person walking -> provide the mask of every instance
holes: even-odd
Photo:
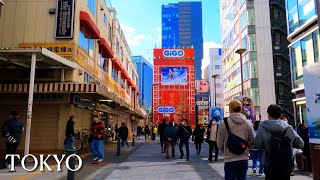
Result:
[[[169,147],[171,144],[172,152],[172,158],[176,157],[175,156],[175,144],[177,136],[177,131],[175,127],[174,127],[172,122],[169,122],[169,126],[165,128],[164,133],[163,132],[164,137],[163,137],[165,141],[166,154],[166,158],[169,159]]]
[[[146,142],[149,138],[150,132],[148,125],[146,125],[144,129],[145,137]]]
[[[2,136],[5,138],[6,142],[6,154],[16,154],[17,149],[20,143],[22,134],[24,130],[24,125],[22,121],[17,118],[19,118],[19,114],[17,111],[13,111],[10,113],[10,117],[12,117],[4,123],[1,129]],[[9,156],[7,159],[7,166],[10,170],[12,165],[11,163],[11,159]]]
[[[93,138],[91,144],[91,152],[94,158],[93,157],[93,161],[95,161],[102,162],[104,158],[104,139],[105,129],[104,131],[105,125],[99,119],[97,115],[94,115],[92,118],[94,123],[93,124],[91,129],[93,136]]]
[[[252,147],[254,142],[254,137],[252,123],[241,113],[242,105],[241,101],[235,100],[231,100],[229,104],[229,108],[230,116],[226,119],[220,122],[217,139],[219,150],[223,152],[224,156],[224,163],[225,179],[227,180],[246,179],[246,176],[248,168],[249,151]]]
[[[166,119],[163,119],[162,123],[158,126],[158,128],[160,135],[161,151],[161,153],[164,153],[165,151],[165,136],[164,132],[167,126],[168,127],[167,123],[166,125]]]
[[[184,155],[183,148],[183,146],[185,146],[187,155],[186,160],[189,161],[189,141],[191,134],[192,136],[192,131],[191,127],[187,125],[187,121],[185,118],[183,121],[182,119],[182,124],[179,128],[179,129],[177,133],[180,140],[179,146],[180,154],[180,159],[182,159]]]
[[[74,116],[72,115],[67,122],[66,127],[65,134],[65,138],[66,136],[64,143],[64,150],[65,152],[70,151],[75,151],[76,147],[75,149],[75,145],[74,128],[74,124],[75,124],[74,120]]]
[[[129,131],[127,127],[123,121],[121,124],[121,127],[119,129],[119,136],[121,139],[121,148],[123,148],[124,144],[125,143],[129,149],[129,145],[127,140],[128,136],[128,131]]]
[[[269,120],[264,121],[260,123],[255,139],[254,144],[255,148],[262,149],[266,152],[263,155],[264,173],[265,171],[266,180],[280,179],[285,180],[289,180],[291,173],[292,148],[302,149],[304,146],[304,142],[291,126],[286,122],[280,119],[282,112],[282,107],[275,104],[273,104],[268,107],[267,111]]]
[[[207,135],[208,141],[207,139],[209,146],[209,155],[208,160],[211,161],[212,161],[213,153],[213,147],[215,150],[215,155],[214,153],[215,161],[219,160],[218,159],[219,151],[217,143],[217,139],[218,129],[219,125],[217,123],[217,119],[214,117],[213,117],[208,126]]]
[[[152,140],[155,141],[157,133],[158,133],[158,129],[156,125],[154,125],[153,129]]]
[[[194,130],[192,136],[193,141],[194,139],[194,143],[196,147],[197,153],[197,155],[200,155],[201,149],[201,145],[204,141],[204,135],[205,129],[201,128],[201,125],[199,124],[197,124],[195,129]]]
[[[255,149],[255,147],[252,151],[252,170],[254,174],[256,173],[257,169],[257,161],[259,161],[259,174],[260,176],[263,175],[264,171],[264,169],[262,161],[263,150],[261,149]],[[254,124],[254,138],[256,135],[259,127],[260,121],[255,121]]]

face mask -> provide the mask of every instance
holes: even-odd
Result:
[[[216,121],[212,121],[212,124],[215,125],[216,123]]]

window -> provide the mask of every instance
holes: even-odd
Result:
[[[295,0],[287,0],[288,16],[289,33],[291,33],[295,31],[299,26],[299,21],[298,10],[297,1]]]
[[[319,30],[317,30],[312,34],[313,36],[313,40],[314,50],[315,62],[319,62],[319,55],[320,47],[319,40],[320,42],[319,34]]]
[[[88,54],[89,54],[90,57],[93,57],[94,47],[94,41],[93,39],[89,39],[85,37],[83,31],[82,33],[82,29],[79,33],[79,44],[80,48],[81,48]]]
[[[296,42],[291,48],[291,54],[292,66],[292,70],[293,76],[292,74],[294,86],[295,88],[299,87],[299,84],[302,84],[303,78],[303,73],[302,56],[301,47],[300,42]]]
[[[220,65],[215,65],[215,69],[220,69]]]
[[[110,24],[109,24],[108,28],[109,27],[108,31],[109,29],[108,37],[109,41],[111,41],[112,33],[112,28]]]
[[[112,69],[112,77],[115,82],[118,82],[118,71],[114,66]]]
[[[302,65],[304,66],[308,64],[314,63],[314,54],[313,45],[312,34],[311,34],[307,36],[301,40],[301,44],[302,60]]]
[[[87,3],[87,5],[93,15],[95,16],[96,2],[96,0],[88,0]]]
[[[108,25],[108,20],[106,15],[104,15],[104,21],[105,25],[109,26]]]
[[[316,15],[315,6],[315,1],[313,0],[298,0],[298,10],[300,26],[301,26],[306,23],[309,19]]]
[[[249,46],[249,51],[256,51],[256,35],[254,34],[250,34],[249,36],[248,34],[250,43]]]
[[[241,30],[240,28],[241,32],[247,25],[247,18],[246,11],[243,11],[245,12],[241,15],[240,19],[240,23],[241,27],[240,25]]]
[[[93,81],[92,76],[91,76],[87,73],[85,71],[84,76],[84,83],[93,83]]]
[[[252,8],[247,10],[248,12],[248,25],[255,25],[255,20],[254,9]]]

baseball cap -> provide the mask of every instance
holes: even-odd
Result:
[[[238,107],[242,108],[242,103],[238,100],[234,100],[236,99],[232,100],[229,102],[229,107],[234,110],[238,108]]]

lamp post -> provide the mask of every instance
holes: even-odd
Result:
[[[217,74],[215,74],[211,76],[214,80],[214,105],[216,106],[217,105],[216,100],[216,89],[217,91],[216,86],[216,78],[220,75]]]
[[[243,78],[243,67],[242,58],[242,54],[247,50],[245,49],[239,49],[235,52],[240,55],[240,68],[241,74],[240,72],[241,76],[241,95],[243,96],[244,95],[244,91]]]

